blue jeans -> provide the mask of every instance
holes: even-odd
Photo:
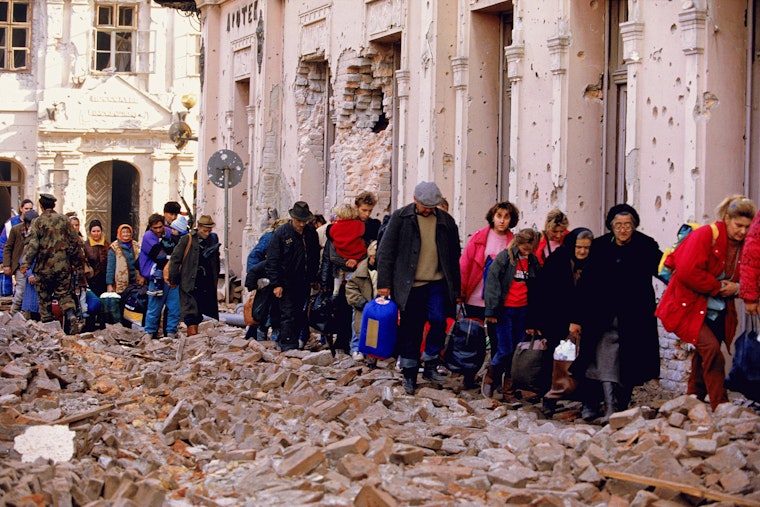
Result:
[[[149,286],[149,291],[151,291],[163,289],[163,296],[149,296],[148,305],[145,321],[145,332],[151,334],[157,332],[163,307],[166,306],[167,312],[166,330],[167,334],[176,334],[180,320],[180,300],[178,287],[171,288],[162,281],[157,281],[151,280]]]
[[[509,377],[511,373],[511,362],[516,344],[521,341],[525,331],[525,320],[527,312],[527,307],[504,307],[501,315],[495,325],[496,344],[491,336],[491,348],[492,354],[491,365],[497,373],[505,373]]]
[[[402,368],[416,368],[420,359],[420,350],[425,322],[429,322],[430,326],[426,339],[426,346],[421,358],[424,361],[438,360],[444,345],[446,329],[445,300],[446,281],[440,280],[411,289],[405,308],[401,313],[398,333],[399,339],[398,348]]]

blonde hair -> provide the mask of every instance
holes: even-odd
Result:
[[[716,213],[719,219],[722,220],[729,218],[745,217],[751,220],[753,219],[757,211],[755,204],[749,199],[742,195],[737,194],[726,198],[720,203],[716,209]]]
[[[539,239],[538,234],[533,228],[524,228],[514,235],[507,248],[510,261],[514,265],[516,261],[513,252],[515,248],[525,244],[530,244],[534,251],[536,247]]]
[[[338,220],[354,219],[358,218],[358,212],[355,207],[349,204],[343,204],[345,205],[336,206],[333,211]]]
[[[378,241],[374,240],[369,243],[369,244],[367,248],[367,255],[370,256],[376,256],[377,248],[377,242]]]
[[[569,224],[569,220],[566,213],[562,212],[559,208],[555,208],[550,210],[546,217],[544,231],[549,232],[555,227],[562,226],[567,228]]]

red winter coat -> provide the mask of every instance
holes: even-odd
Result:
[[[757,302],[760,298],[760,212],[755,217],[745,239],[741,259],[741,280],[739,297],[749,303]]]
[[[706,315],[708,296],[717,296],[722,284],[718,278],[725,270],[728,240],[725,222],[717,221],[718,234],[714,246],[712,229],[708,226],[700,227],[689,234],[672,254],[675,270],[656,311],[656,315],[662,322],[665,329],[676,334],[684,342],[695,344]],[[725,338],[729,347],[736,331],[738,320],[733,298],[726,298]],[[739,282],[741,268],[739,259],[731,281]]]
[[[491,226],[487,226],[475,232],[467,244],[459,260],[460,268],[462,295],[466,301],[483,278],[485,264],[485,250],[488,236]],[[504,245],[505,250],[514,235],[511,231],[507,230]]]

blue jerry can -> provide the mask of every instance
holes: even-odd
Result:
[[[395,356],[397,338],[398,306],[390,299],[379,297],[368,302],[365,306],[363,311],[359,342],[359,352],[383,359]]]

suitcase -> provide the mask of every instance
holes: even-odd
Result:
[[[396,351],[398,318],[398,306],[390,299],[379,297],[368,302],[363,309],[358,350],[364,354],[384,359],[394,356]]]

